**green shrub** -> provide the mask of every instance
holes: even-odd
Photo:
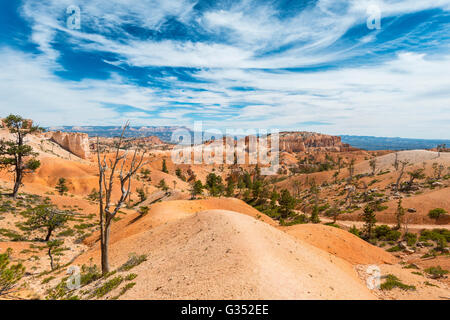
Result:
[[[407,233],[404,235],[404,239],[406,240],[408,246],[414,246],[417,241],[417,235],[412,233]]]
[[[148,213],[149,211],[149,207],[147,206],[142,206],[138,209],[140,210],[138,211],[140,215],[144,215]]]
[[[130,281],[135,279],[137,276],[137,274],[132,273],[128,275],[125,277],[126,282],[127,281]]]
[[[123,277],[122,276],[118,276],[108,281],[94,291],[94,296],[100,298],[104,296],[119,286],[123,281]]]
[[[395,246],[390,248],[385,251],[392,252],[397,252],[403,250],[397,245]]]
[[[427,281],[425,281],[424,284],[428,286],[439,287],[439,286],[433,284]]]
[[[340,226],[334,223],[330,222],[331,223],[325,223],[325,225],[337,228],[340,228]]]
[[[98,265],[88,266],[83,265],[82,267],[80,281],[81,286],[84,286],[88,284],[101,278],[102,274],[97,266]]]
[[[51,289],[47,290],[47,295],[46,299],[49,300],[55,300],[64,299],[64,298],[68,292],[67,284],[66,282],[68,278],[69,277],[64,277],[57,286]]]
[[[439,218],[444,216],[447,215],[447,211],[445,209],[441,208],[437,208],[430,210],[428,214],[428,217],[432,219],[439,220]]]
[[[391,230],[391,232],[390,230],[386,236],[386,240],[391,241],[397,241],[401,236],[401,232],[397,230]]]
[[[420,235],[419,240],[424,242],[430,240],[434,241],[437,245],[438,249],[442,249],[447,246],[448,241],[450,241],[450,230],[444,229],[435,229],[431,230],[422,230],[421,234]]]
[[[58,237],[62,237],[73,236],[75,233],[76,232],[72,229],[68,229],[66,230],[61,232],[57,234]]]
[[[374,231],[377,238],[385,238],[388,233],[391,229],[386,225],[382,225],[375,227]]]
[[[118,270],[121,271],[128,271],[142,263],[147,260],[147,256],[145,255],[141,255],[137,256],[135,253],[131,253],[133,254],[130,254],[128,261],[121,266]]]
[[[56,278],[54,276],[50,276],[50,277],[44,279],[41,283],[42,284],[46,284],[50,282],[52,280]]]
[[[435,267],[430,267],[424,270],[426,272],[434,278],[441,278],[445,276],[445,275],[449,273],[449,271],[441,268],[442,267],[439,266]]]
[[[397,230],[392,230],[389,226],[385,225],[381,225],[376,227],[375,226],[374,233],[375,231],[375,236],[377,239],[389,241],[396,241],[400,238],[401,234],[401,232]]]
[[[0,254],[0,296],[7,294],[12,290],[20,279],[21,279],[25,272],[25,268],[22,264],[18,263],[19,264],[10,265],[10,256],[12,251],[9,247],[4,254]]]
[[[283,220],[285,219],[280,219],[280,225],[285,226],[290,226],[298,224],[304,224],[308,222],[308,219],[305,214],[299,214],[301,215],[296,215],[294,219],[289,221]]]
[[[137,284],[134,282],[130,282],[132,283],[127,283],[122,289],[120,293],[120,295],[122,295],[129,290],[135,286]]]
[[[385,282],[381,284],[380,288],[382,289],[380,290],[391,290],[395,288],[399,288],[403,290],[412,290],[412,291],[416,290],[416,287],[412,285],[407,285],[401,282],[395,275],[390,274],[386,276],[386,278]]]
[[[360,232],[354,224],[349,230],[349,232],[359,237],[360,237]]]

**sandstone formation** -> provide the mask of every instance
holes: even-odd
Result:
[[[279,143],[280,151],[291,152],[301,152],[317,150],[329,151],[333,151],[337,152],[342,151],[348,151],[351,147],[347,144],[342,143],[341,137],[322,134],[310,132],[281,132],[279,135]]]
[[[90,155],[89,140],[88,134],[84,133],[64,132],[58,131],[53,132],[48,132],[47,137],[59,145],[63,148],[77,156],[83,159],[87,159]]]
[[[161,145],[165,143],[159,138],[155,136],[149,136],[147,137],[137,138],[132,141],[132,143],[135,145],[139,145],[152,146]]]

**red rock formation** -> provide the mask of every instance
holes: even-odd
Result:
[[[343,144],[340,136],[334,136],[311,132],[279,132],[279,148],[281,152],[285,152],[292,153],[310,151],[330,151],[334,152],[353,151],[358,149],[352,147],[348,144]],[[224,145],[228,144],[236,146],[238,140],[228,140],[224,137],[223,139]],[[250,136],[246,136],[239,141],[244,140],[247,152],[249,147]],[[267,145],[271,146],[271,140],[269,136],[267,140]],[[254,141],[258,142],[260,138],[253,136]],[[208,145],[212,143],[212,141],[208,141],[203,144]]]
[[[161,139],[155,136],[150,136],[146,137],[138,138],[132,140],[132,143],[135,145],[139,145],[152,146],[165,144]]]
[[[280,151],[289,152],[300,152],[316,150],[333,151],[339,152],[340,151],[344,151],[350,147],[350,146],[341,142],[341,137],[309,132],[281,132],[279,135],[279,141]]]

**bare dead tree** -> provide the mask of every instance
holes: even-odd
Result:
[[[399,167],[398,153],[395,153],[395,159],[393,165],[396,171],[398,171]]]
[[[130,193],[131,183],[131,179],[142,166],[146,164],[144,162],[145,150],[141,154],[138,148],[136,148],[130,162],[128,169],[125,168],[127,160],[128,149],[121,153],[121,147],[124,140],[124,136],[126,129],[130,126],[128,121],[123,128],[121,135],[115,147],[115,153],[114,158],[109,160],[109,169],[106,158],[106,154],[103,155],[103,159],[101,159],[101,153],[99,143],[99,139],[97,136],[97,153],[99,173],[99,219],[101,238],[101,253],[102,275],[109,272],[108,248],[109,242],[111,222],[125,202]],[[121,195],[117,202],[114,205],[111,198],[117,171],[120,166],[120,170],[117,177],[120,183]]]
[[[347,185],[345,189],[347,190],[347,194],[345,198],[345,204],[349,203],[348,204],[347,208],[348,208],[352,207],[354,199],[353,198],[354,192],[355,194],[356,189],[355,185],[352,183],[351,183]]]
[[[369,164],[372,170],[371,175],[374,176],[376,172],[377,164],[377,160],[375,157],[373,160],[372,158],[369,162]]]
[[[395,190],[398,191],[399,189],[399,185],[402,178],[404,174],[405,167],[408,165],[409,165],[409,161],[405,160],[406,161],[399,161],[400,165],[400,172],[397,179],[395,186]]]
[[[356,163],[355,159],[351,159],[351,160],[348,165],[349,179],[351,182],[353,179],[353,178],[355,167],[354,167],[355,165],[355,161]]]
[[[337,160],[338,170],[338,174],[340,173],[342,166],[342,161],[344,159],[340,156],[338,156]]]
[[[360,181],[355,184],[356,189],[363,190],[363,193],[364,201],[369,201],[368,199],[369,195],[368,190],[368,184],[364,181]]]

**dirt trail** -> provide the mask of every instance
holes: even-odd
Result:
[[[433,224],[435,225],[419,224],[410,224],[408,227],[409,230],[414,231],[419,231],[423,229],[445,229],[450,230],[450,225],[439,225]],[[359,221],[338,220],[337,225],[348,227],[356,226],[357,228],[361,228],[364,224],[364,222],[360,221]],[[333,220],[333,219],[322,217],[321,216],[321,221],[326,223],[334,221]],[[387,226],[392,227],[396,226],[396,224],[388,223],[378,223],[375,225],[389,225]]]
[[[169,223],[118,241],[111,248],[111,259],[114,268],[126,261],[128,251],[147,255],[150,259],[132,270],[138,275],[135,287],[125,294],[121,299],[371,299],[375,298],[359,279],[351,265],[341,259],[296,239],[273,227],[240,213],[222,210],[211,210],[201,212],[175,222]]]

